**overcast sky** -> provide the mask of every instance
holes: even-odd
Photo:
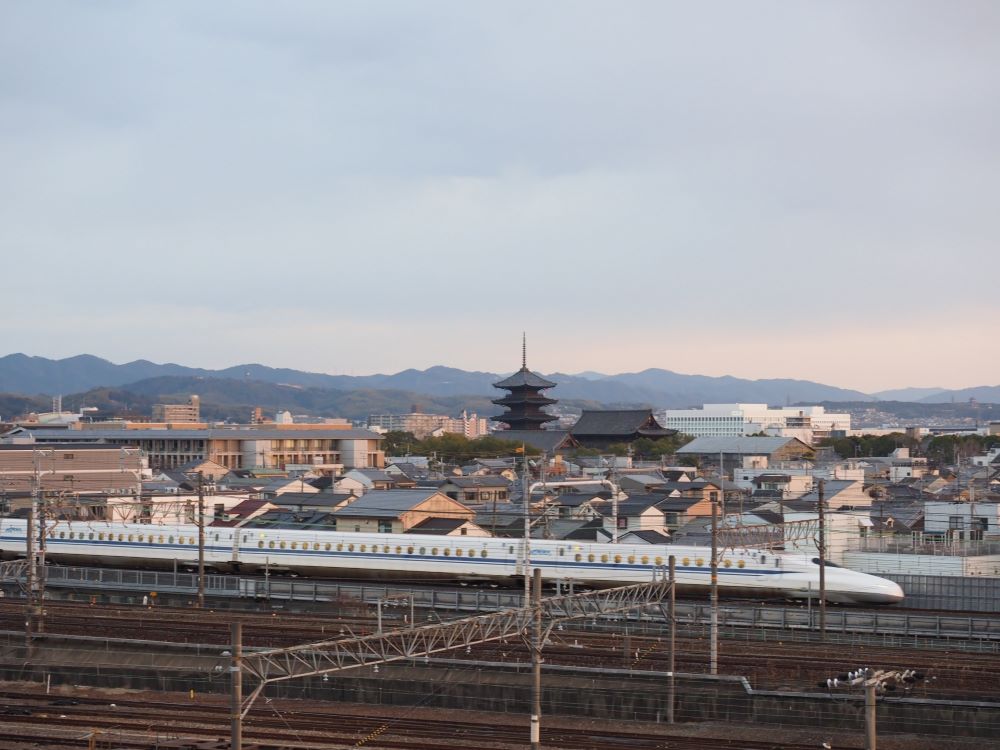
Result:
[[[438,364],[506,372],[519,364],[521,330],[529,331],[529,366],[540,371],[633,371],[651,367],[713,375],[804,378],[867,391],[912,385],[955,387],[1000,383],[1000,43],[1000,2],[776,2],[328,2],[8,2],[0,5],[0,354],[18,351],[55,358],[88,352],[120,362],[140,358],[214,368],[247,362],[356,375]]]

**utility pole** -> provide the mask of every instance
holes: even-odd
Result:
[[[826,578],[825,574],[826,556],[825,521],[825,479],[818,479],[818,542],[819,568],[819,618],[820,640],[825,642],[826,636]]]
[[[718,674],[718,609],[719,605],[718,574],[718,492],[712,492],[711,497],[711,548],[710,601],[710,674],[714,675]]]
[[[28,563],[26,570],[27,600],[25,611],[25,642],[27,658],[31,659],[33,646],[33,633],[35,617],[35,589],[37,572],[35,568],[34,541],[34,532],[35,498],[33,492],[33,503],[28,515],[26,526],[26,555]]]
[[[231,742],[230,750],[241,750],[242,740],[242,623],[236,622],[231,624],[231,640],[230,685],[231,689],[230,694]]]
[[[524,529],[523,552],[524,561],[522,570],[524,582],[524,606],[529,607],[531,591],[530,556],[530,536],[531,532],[530,511],[530,491],[527,455],[525,445],[522,443],[523,469],[523,489],[522,496]]]
[[[541,595],[541,571],[538,567],[533,570],[534,585],[533,592],[533,641],[532,652],[533,686],[532,693],[533,697],[532,712],[530,722],[531,750],[540,750],[541,682],[542,650],[543,646],[542,639],[543,635],[542,624]]]
[[[197,604],[198,608],[204,608],[205,598],[205,539],[204,506],[203,472],[199,470],[198,475],[198,583]]]
[[[668,565],[670,588],[668,604],[669,633],[668,660],[668,693],[667,722],[671,724],[675,723],[675,665],[676,643],[675,639],[676,631],[676,578],[675,555],[670,555],[668,559]]]
[[[611,457],[611,466],[608,470],[608,476],[611,480],[611,544],[618,544],[618,483],[614,480],[618,478],[615,469],[615,456],[612,452]]]

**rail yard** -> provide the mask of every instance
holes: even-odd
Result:
[[[710,674],[710,629],[689,600],[670,640],[670,623],[656,607],[553,622],[543,643],[541,744],[553,748],[768,748],[865,747],[862,694],[845,679],[853,670],[915,671],[920,677],[880,698],[881,748],[977,748],[995,746],[1000,719],[1000,642],[995,615],[907,610],[914,632],[896,634],[799,626],[806,605],[788,605],[782,628],[755,615],[750,625],[722,627],[718,643],[717,674]],[[233,624],[239,622],[244,655],[362,639],[445,624],[471,614],[431,605],[412,608],[400,589],[381,597],[343,595],[328,601],[210,598],[205,607],[151,591],[50,590],[30,640],[24,635],[25,603],[10,585],[0,605],[4,705],[0,713],[0,748],[229,748],[231,709],[227,698]],[[246,712],[242,728],[244,748],[511,748],[527,746],[532,640],[505,637],[440,649],[429,654],[272,684]],[[662,699],[670,676],[676,680],[675,723],[669,723]],[[829,608],[832,622],[840,611],[859,623],[880,610]],[[948,632],[936,638],[927,622],[948,617]],[[443,588],[431,600],[456,603],[461,600]],[[479,602],[499,604],[505,593],[484,592]],[[753,602],[726,602],[730,613],[757,605]],[[953,620],[971,622],[963,637]],[[739,728],[753,722],[751,737]]]

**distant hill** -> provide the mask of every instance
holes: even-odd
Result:
[[[885,401],[915,402],[942,394],[947,393],[947,389],[936,387],[911,387],[906,388],[883,391],[872,394],[876,399]]]
[[[968,401],[974,399],[981,403],[1000,403],[1000,385],[996,386],[983,386],[947,391],[931,395],[918,399],[922,403],[943,403]]]
[[[192,382],[193,393],[205,388],[203,381],[222,379],[230,384],[258,382],[337,391],[394,391],[398,398],[414,399],[398,410],[405,411],[415,402],[428,412],[435,398],[478,396],[487,400],[499,394],[491,385],[504,375],[438,366],[422,370],[409,369],[397,373],[362,376],[328,375],[248,363],[216,371],[173,364],[158,364],[143,360],[117,365],[89,354],[58,360],[12,354],[0,358],[0,391],[32,395],[81,393],[97,388],[113,388],[161,377],[201,378]],[[552,374],[547,376],[559,385],[551,392],[555,398],[609,404],[643,404],[655,407],[679,408],[715,402],[760,402],[774,405],[803,402],[871,400],[867,394],[809,381],[782,379],[755,380],[683,374],[656,368],[640,372],[605,376],[590,372],[579,375]]]

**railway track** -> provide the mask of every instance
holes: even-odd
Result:
[[[1000,699],[1000,661],[967,652],[855,645],[847,655],[842,645],[775,641],[748,643],[722,636],[719,661],[721,673],[745,676],[758,688],[815,689],[819,682],[860,666],[903,669],[916,668],[934,677],[933,696],[974,700]],[[373,619],[350,616],[334,619],[317,615],[253,614],[179,608],[96,607],[47,602],[46,633],[80,635],[228,646],[230,622],[244,622],[244,645],[276,648],[375,632]],[[665,671],[669,669],[666,639],[660,636],[610,634],[569,628],[553,631],[544,655],[549,664]],[[705,637],[677,637],[676,670],[696,673],[707,670],[708,642]],[[519,642],[478,644],[468,655],[457,649],[452,658],[486,661],[525,661],[528,657],[524,645]],[[23,605],[0,601],[0,629],[16,630],[23,627]],[[389,622],[386,627],[399,626],[399,622]]]
[[[0,694],[5,707],[0,712],[0,739],[7,748],[16,743],[49,749],[87,747],[91,739],[102,737],[121,748],[181,747],[181,743],[228,741],[228,707],[217,704],[193,704],[181,700],[157,701],[75,695],[55,698],[43,694],[7,691]],[[492,717],[477,721],[398,715],[383,712],[358,714],[316,709],[310,705],[287,701],[250,712],[242,734],[249,748],[397,748],[405,750],[524,747],[527,723]],[[603,729],[561,726],[542,727],[543,746],[571,750],[680,750],[712,748],[739,748],[743,750],[815,750],[815,744],[716,737],[700,737],[668,732],[663,725],[654,725],[644,732],[633,725]]]

